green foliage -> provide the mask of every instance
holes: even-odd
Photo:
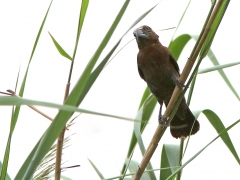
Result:
[[[12,113],[10,130],[8,138],[8,140],[6,148],[4,157],[3,166],[1,170],[1,179],[4,180],[6,177],[7,179],[7,171],[9,158],[11,143],[12,135],[14,131],[17,120],[19,115],[20,109],[21,106],[17,106],[14,108],[13,106],[12,111]],[[21,87],[19,94],[19,96],[23,97],[25,86],[28,73],[29,67],[30,64],[36,48],[39,39],[44,25],[50,9],[52,2],[51,0],[51,2],[46,13],[39,30],[33,47],[30,58],[28,64],[23,81]]]
[[[121,119],[122,120],[133,121],[134,126],[127,154],[121,170],[121,175],[109,179],[116,179],[118,178],[128,180],[130,175],[132,177],[139,166],[140,160],[136,161],[131,159],[137,144],[143,157],[146,151],[146,144],[150,143],[143,141],[142,134],[148,123],[157,103],[156,99],[151,93],[147,87],[144,91],[139,105],[138,110],[134,119],[88,110],[77,108],[82,102],[108,63],[124,37],[130,30],[153,10],[156,6],[151,8],[140,16],[126,31],[109,51],[103,59],[99,61],[100,56],[112,37],[129,4],[130,0],[126,0],[120,10],[114,21],[95,52],[89,61],[83,72],[67,98],[63,105],[48,102],[38,101],[23,98],[13,97],[0,97],[0,105],[10,106],[15,106],[12,111],[12,115],[10,131],[4,157],[3,164],[0,163],[1,179],[11,180],[7,172],[12,136],[20,111],[21,105],[35,105],[55,108],[59,110],[53,121],[38,141],[33,149],[16,175],[15,179],[31,179],[39,164],[48,152],[58,136],[74,112],[78,112]],[[226,128],[220,118],[212,110],[207,109],[195,112],[197,118],[201,112],[206,116],[209,122],[219,135],[212,140],[190,159],[181,165],[183,147],[179,145],[164,144],[162,148],[160,167],[160,179],[172,179],[176,178],[183,168],[186,166],[200,154],[217,139],[220,137],[238,163],[240,164],[240,159],[229,135],[227,131],[238,124],[240,120],[238,120],[230,126]],[[240,100],[239,95],[222,69],[240,64],[240,62],[229,63],[221,66],[210,48],[225,12],[230,1],[224,1],[211,28],[200,54],[198,65],[206,55],[214,65],[213,67],[198,70],[197,66],[190,80],[193,79],[190,88],[188,104],[190,103],[191,97],[194,90],[195,80],[199,74],[208,73],[214,71],[218,71],[222,78],[238,100]],[[53,36],[49,33],[51,39],[60,55],[72,61],[71,68],[72,68],[76,53],[85,17],[87,12],[89,1],[83,0],[81,5],[78,22],[76,40],[72,57],[68,54]],[[195,40],[197,43],[198,35],[182,34],[178,36],[174,39],[175,34],[183,19],[191,1],[190,0],[180,19],[176,30],[173,34],[173,38],[169,45],[169,49],[177,61],[185,47],[190,40]],[[21,86],[19,96],[23,96],[30,65],[46,20],[52,3],[52,0],[47,11],[38,32]],[[142,177],[143,180],[153,180],[157,179],[151,161],[149,163],[146,170]],[[105,179],[99,168],[90,160],[88,160],[101,179]],[[214,1],[210,13],[212,11],[216,1]],[[71,71],[68,79],[69,83],[71,78]],[[70,179],[64,176],[63,179]]]
[[[88,160],[98,175],[101,179],[104,179],[104,177],[100,171],[90,159],[88,159]]]
[[[171,174],[175,172],[179,166],[180,152],[180,147],[179,145],[165,144],[164,144],[162,148],[161,161],[161,163],[160,168],[161,166],[160,175],[160,180],[164,180],[168,178]]]
[[[208,109],[205,110],[196,112],[195,111],[195,115],[197,119],[198,117],[201,112],[206,116],[210,123],[220,136],[223,141],[230,151],[238,163],[239,164],[240,164],[240,160],[236,151],[228,134],[227,131],[225,132],[225,128],[226,129],[221,120],[214,112]],[[225,133],[223,133],[224,131]],[[234,125],[235,127],[235,124]]]
[[[225,133],[233,127],[239,123],[240,123],[240,120],[238,120],[225,129],[217,136],[205,146],[199,151],[191,158],[187,161],[179,168],[170,176],[166,179],[168,180],[171,179],[177,174],[186,166],[199,155],[210,145],[216,140],[223,134]],[[208,116],[207,118],[209,118]]]
[[[61,55],[70,60],[72,60],[72,59],[65,51],[55,39],[51,34],[49,31],[49,34],[55,46]]]

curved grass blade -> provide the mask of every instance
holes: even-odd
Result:
[[[5,180],[11,180],[10,176],[6,173]],[[2,171],[2,167],[3,165],[1,161],[0,162],[0,171]]]
[[[89,2],[89,0],[82,0],[81,2],[81,6],[78,21],[78,26],[77,33],[74,50],[73,52],[73,56],[69,71],[68,79],[66,85],[64,97],[64,102],[69,94],[71,81],[72,74],[75,57],[78,45],[82,27],[84,21],[88,6]],[[61,162],[63,150],[63,140],[65,135],[65,131],[64,129],[60,135],[59,135],[57,144],[56,153],[55,173],[55,178],[56,180],[60,180],[61,176]],[[69,54],[68,57],[70,57]]]
[[[86,84],[96,63],[103,50],[106,46],[110,39],[117,26],[121,19],[130,1],[128,0],[126,0],[124,4],[118,14],[111,27],[110,28],[96,51],[93,56],[88,63],[84,71],[79,79],[77,83],[78,86],[79,84],[78,91],[79,93],[77,94],[82,94],[82,93],[84,90]],[[79,102],[77,103],[80,103],[80,99],[78,100]],[[69,96],[68,100],[70,98]]]
[[[12,136],[13,130],[13,119],[14,111],[14,107],[12,107],[12,116],[10,126],[10,130],[7,143],[5,151],[4,156],[3,164],[1,168],[1,176],[0,174],[1,180],[5,180],[7,176],[7,171],[9,159],[11,143]]]
[[[177,61],[179,57],[186,44],[192,39],[197,40],[198,37],[197,36],[186,34],[184,34],[177,37],[177,38],[170,43],[169,48],[172,54]],[[237,65],[238,63],[239,62],[231,63],[227,64],[229,65],[220,65],[216,57],[211,49],[209,49],[208,54],[207,54],[212,63],[216,66],[220,66],[219,67],[218,71],[221,76],[228,86],[233,93],[237,98],[240,102],[240,97],[237,92],[234,88],[224,72],[220,67],[222,66],[226,68],[227,67],[229,67],[233,65]],[[214,70],[214,67],[213,68]],[[217,68],[216,69],[217,71]]]
[[[176,61],[177,61],[182,51],[186,45],[192,38],[193,37],[188,34],[182,34],[172,41],[171,42],[169,46],[169,49]]]
[[[11,139],[13,133],[16,125],[20,110],[20,106],[16,106],[15,109],[14,108],[12,112],[11,125],[8,140],[5,153],[4,160],[5,160],[4,164],[4,169],[2,169],[1,174],[1,179],[5,179],[8,178],[7,171],[8,160],[10,151]],[[25,74],[23,80],[20,90],[19,95],[20,96],[22,97],[24,93],[25,86],[27,77],[30,64],[36,48],[44,25],[50,9],[52,2],[53,1],[51,1],[47,11],[40,27],[35,41],[34,44],[30,57]]]
[[[149,86],[147,86],[142,96],[142,98],[140,102],[140,104],[138,109],[139,111],[147,99],[151,94],[150,89],[147,87]]]
[[[83,91],[79,99],[81,103],[84,98],[95,81],[105,66],[112,54],[118,46],[120,43],[122,39],[131,28],[133,27],[140,21],[156,7],[158,5],[156,5],[150,9],[137,19],[124,34],[112,49],[102,61],[98,66],[91,74],[87,82],[84,87]],[[134,143],[130,143],[135,147],[136,143],[136,138],[133,139]],[[130,154],[126,157],[128,158],[132,155]],[[125,169],[127,167],[124,165],[123,169]],[[133,136],[135,137],[134,133],[133,131]],[[154,103],[156,104],[156,99]],[[123,170],[122,173],[123,174],[124,174]],[[152,110],[154,108],[153,106]],[[132,149],[132,147],[129,148]]]
[[[7,171],[9,158],[10,150],[11,141],[12,137],[13,129],[13,121],[14,107],[12,107],[12,117],[11,121],[10,130],[7,143],[4,156],[3,164],[0,164],[1,165],[0,170],[1,170],[1,174],[0,176],[1,180],[6,180],[11,178],[8,175]]]
[[[221,75],[223,79],[226,83],[230,89],[239,101],[240,101],[240,97],[237,92],[234,88],[231,83],[222,69],[219,69],[218,71],[220,75]],[[209,49],[208,54],[207,54],[209,58],[213,64],[213,65],[218,66],[216,65],[220,65],[215,55],[211,49]],[[192,36],[192,38],[196,40],[197,38],[196,36]]]
[[[225,127],[222,122],[220,118],[212,111],[208,109],[204,109],[206,110],[200,111],[195,112],[196,118],[198,117],[201,112],[205,115],[211,124],[217,132],[219,135],[221,133],[221,136],[220,136],[223,141],[230,151],[238,163],[240,164],[240,160],[238,155],[230,138],[227,132],[223,133],[220,132],[222,132],[225,128]]]
[[[10,125],[10,129],[8,137],[8,139],[4,155],[3,164],[1,168],[1,176],[0,174],[1,179],[5,180],[8,175],[7,176],[7,171],[9,159],[11,144],[12,135],[14,130],[15,125],[14,122],[14,106],[12,106],[12,112]],[[14,91],[15,90],[16,91],[18,83],[19,78],[20,68],[19,69],[16,82],[15,87]]]
[[[190,85],[189,92],[188,91],[187,105],[190,106],[191,99],[193,94],[194,89],[197,77],[197,74],[195,74]]]
[[[47,107],[56,108],[63,111],[70,112],[79,112],[88,114],[104,116],[109,117],[121,119],[123,120],[134,121],[133,119],[112,115],[101,113],[96,112],[83,109],[78,108],[74,106],[68,105],[64,105],[47,102],[31,100],[22,98],[14,97],[0,97],[0,105],[14,105],[18,106],[25,105],[35,105]]]
[[[224,0],[222,3],[220,8],[218,12],[217,11],[217,15],[213,22],[211,29],[211,30],[208,35],[203,45],[203,46],[199,55],[202,58],[204,58],[207,54],[210,48],[216,33],[218,28],[225,13],[227,8],[230,1],[231,0]]]
[[[86,84],[80,97],[79,96],[79,100],[80,102],[78,103],[81,103],[94,83],[98,77],[99,75],[102,71],[105,65],[111,56],[118,46],[120,42],[118,42],[107,55],[98,66],[91,74]]]
[[[111,56],[120,43],[122,39],[128,32],[131,29],[147,15],[158,5],[156,5],[154,6],[138,18],[130,27],[123,35],[116,44],[107,55],[98,66],[91,74],[84,88],[83,93],[82,93],[80,98],[80,102],[82,101],[89,90],[105,66]]]
[[[186,166],[200,154],[210,145],[216,140],[224,133],[225,133],[233,127],[239,123],[240,123],[240,120],[237,120],[237,121],[225,129],[217,136],[204,147],[197,153],[185,163],[170,176],[166,179],[168,180],[171,179],[177,174]]]
[[[189,6],[191,2],[191,0],[189,0],[189,1],[180,19],[174,33],[173,34],[170,44],[168,47],[170,47],[170,46],[177,31],[186,13],[188,8],[189,8]],[[175,57],[177,61],[178,58]]]
[[[52,2],[53,1],[51,1],[47,11],[40,27],[35,41],[34,44],[31,54],[28,64],[25,74],[20,90],[19,95],[20,96],[22,97],[24,92],[26,80],[30,64],[36,48],[38,43],[38,41],[42,32],[42,30],[43,28],[48,15]]]
[[[141,134],[146,126],[146,125],[150,118],[155,107],[157,103],[157,102],[156,98],[152,95],[149,96],[143,96],[141,102],[147,102],[142,105],[143,108],[144,105],[144,107],[142,110],[141,129],[140,130]],[[129,147],[127,154],[127,158],[125,159],[131,159],[132,154],[137,143],[137,138],[135,134],[135,133],[134,129],[133,131]],[[127,166],[125,162],[122,168],[121,173],[122,174],[126,174],[127,168]],[[147,89],[145,95],[147,95],[148,94]],[[137,114],[138,114],[141,109],[141,108],[140,108]]]
[[[86,13],[88,8],[89,0],[82,0],[80,14],[78,25],[77,35],[76,39],[75,46],[73,54],[73,61],[74,61],[78,45],[81,32],[85,17]]]
[[[88,160],[94,169],[95,171],[101,179],[105,179],[101,172],[99,170],[95,165],[89,158]]]
[[[219,69],[218,71],[219,73],[222,77],[225,82],[236,97],[240,102],[240,97],[237,92],[234,88],[229,80],[223,70]],[[211,49],[210,49],[208,53],[208,56],[213,64],[216,66],[216,65],[220,65],[216,57]]]
[[[51,34],[52,33],[48,32],[55,46],[61,55],[66,58],[72,61],[73,60],[66,52],[55,39]]]
[[[143,142],[141,134],[141,125],[146,126],[147,123],[143,121],[143,114],[145,107],[144,105],[143,105],[138,112],[136,118],[137,121],[134,122],[134,129],[135,137],[137,138],[137,142],[141,151],[142,155],[143,157],[146,151],[146,149]],[[151,180],[156,180],[156,177],[153,171],[148,171],[148,175]],[[149,170],[149,169],[153,169],[152,164],[151,166],[151,162],[149,162],[146,169]],[[150,97],[151,99],[150,100],[153,98],[151,97]],[[137,169],[136,167],[135,172]],[[141,123],[138,122],[140,121]],[[145,102],[147,102],[146,100]]]
[[[80,99],[79,97],[80,104],[82,101],[85,97],[89,90],[92,86],[96,80],[97,78],[104,68],[109,61],[109,60],[113,53],[116,49],[125,35],[140,21],[156,7],[158,5],[156,5],[150,9],[138,18],[128,29],[118,41],[115,45],[109,52],[106,56],[90,75],[88,80],[87,81],[85,85],[82,93]]]
[[[219,11],[218,12],[216,17],[213,22],[213,24],[211,28],[211,30],[207,37],[199,56],[202,58],[203,58],[207,55],[215,66],[219,64],[216,58],[210,48],[211,45],[218,28],[225,13],[227,8],[230,1],[231,0],[227,0],[223,1]],[[238,99],[239,101],[240,99],[240,98],[238,94],[233,87],[227,77],[223,71],[224,70],[218,70],[218,71],[228,86],[234,94]]]
[[[162,148],[161,160],[160,171],[160,180],[164,180],[168,178],[171,174],[177,170],[179,164],[180,154],[180,147],[179,145],[165,144],[164,144]],[[168,168],[169,167],[171,168]]]
[[[235,63],[230,63],[222,65],[217,65],[209,68],[201,69],[198,71],[198,74],[202,74],[214,71],[219,70],[233,66],[238,65],[240,64],[240,62],[233,62]]]
[[[42,137],[28,157],[19,171],[16,177],[16,179],[30,179],[33,174],[36,168],[41,160],[45,155],[58,136],[61,132],[69,118],[72,116],[73,112],[63,111],[61,110],[56,116],[53,121],[49,127],[45,132]],[[74,106],[78,106],[80,103],[80,98],[83,91],[86,83],[89,78],[91,72],[103,50],[107,44],[123,15],[129,3],[129,0],[124,3],[116,18],[102,42],[99,46],[99,47],[89,62],[80,78],[70,94],[69,95],[65,102],[65,104]]]
[[[28,64],[23,80],[19,93],[19,97],[20,96],[22,97],[24,93],[25,86],[27,77],[30,64],[36,48],[43,28],[49,12],[52,2],[53,1],[51,1],[47,11],[40,27],[35,41],[34,44],[30,57]],[[13,124],[13,130],[14,130],[18,117],[20,111],[20,107],[17,106],[15,109],[14,113]]]

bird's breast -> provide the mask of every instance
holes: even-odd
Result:
[[[161,96],[171,96],[173,90],[175,86],[174,82],[172,80],[172,67],[169,63],[169,53],[162,50],[159,50],[152,48],[144,50],[140,51],[139,50],[138,59],[138,66],[141,70],[143,72],[144,78],[153,94],[161,93]]]

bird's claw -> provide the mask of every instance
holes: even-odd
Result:
[[[183,84],[185,83],[182,83],[178,78],[176,81],[176,85],[180,88],[188,87],[187,88],[189,87]]]
[[[169,125],[167,122],[168,118],[164,116],[160,115],[159,116],[158,121],[160,125],[164,127],[168,127]]]

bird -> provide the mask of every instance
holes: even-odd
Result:
[[[160,106],[159,114],[158,118],[159,124],[166,125],[167,118],[162,115],[162,110],[163,102],[167,108],[167,106],[170,100],[176,85],[181,88],[185,86],[179,81],[180,73],[179,66],[171,53],[168,48],[162,45],[159,40],[159,36],[147,25],[144,25],[134,30],[133,34],[136,40],[138,47],[139,51],[137,55],[137,63],[138,71],[140,76],[147,84],[151,92],[156,98]],[[185,138],[198,132],[201,126],[192,113],[187,104],[185,98],[183,98],[170,124],[170,129],[171,135],[175,138]]]

